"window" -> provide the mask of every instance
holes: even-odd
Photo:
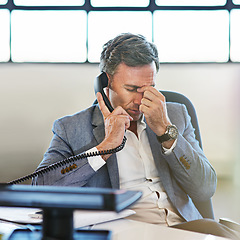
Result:
[[[222,6],[226,4],[226,0],[156,0],[156,4],[160,6]]]
[[[0,36],[1,34],[0,41],[0,61],[3,62],[8,62],[10,58],[10,13],[8,10],[4,9],[0,9]]]
[[[237,5],[240,5],[240,0],[233,0],[233,3]]]
[[[7,0],[0,0],[0,5],[3,5],[7,3]]]
[[[85,11],[35,11],[13,10],[11,20],[12,25],[11,29],[12,35],[11,47],[12,51],[12,60],[15,62],[86,62],[86,28],[87,24]]]
[[[220,10],[218,11],[158,11],[154,12],[154,41],[156,44],[160,53],[160,62],[228,62],[229,40],[229,13],[225,10]]]
[[[231,24],[231,34],[230,51],[230,57],[233,62],[240,62],[240,33],[239,29],[240,17],[240,9],[236,9],[231,11],[231,16],[230,20]]]
[[[240,62],[239,44],[240,40],[238,27],[239,23],[240,0],[123,0],[0,0],[0,62],[51,62],[82,63],[87,62],[98,63],[103,44],[116,35],[125,32],[129,32],[142,34],[157,45],[161,62],[169,63],[210,62]]]
[[[103,44],[120,33],[127,32],[135,33],[139,33],[147,37],[149,41],[152,41],[152,16],[151,12],[90,12],[88,15],[88,58],[89,62],[99,62],[100,52],[101,54]],[[105,28],[106,24],[107,22],[107,29]],[[134,21],[131,20],[134,19]]]
[[[95,7],[147,7],[149,4],[149,0],[116,0],[91,0],[91,5]]]
[[[25,6],[81,6],[86,2],[83,0],[14,0],[14,4],[16,5]]]

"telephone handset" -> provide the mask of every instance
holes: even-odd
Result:
[[[104,88],[108,86],[108,77],[106,73],[104,72],[103,72],[95,78],[94,85],[95,94],[97,94],[97,92],[100,92],[102,96],[106,106],[107,106],[110,112],[112,112],[114,110],[111,104],[104,91]],[[122,142],[123,146],[124,146],[127,139],[125,135]]]
[[[11,181],[6,184],[18,184],[27,180],[29,180],[33,178],[48,172],[55,169],[66,166],[66,165],[71,164],[73,164],[66,168],[61,170],[62,174],[64,171],[64,173],[72,170],[76,168],[77,168],[77,164],[75,162],[81,159],[95,156],[102,155],[112,154],[122,150],[124,148],[126,141],[126,137],[124,136],[122,143],[117,147],[113,149],[109,149],[107,150],[88,153],[84,153],[69,157],[39,170],[34,172],[30,174],[12,181]],[[104,87],[107,87],[108,83],[108,78],[105,72],[96,77],[94,84],[95,93],[100,92],[101,93],[105,103],[111,113],[114,110],[104,92]]]
[[[97,94],[97,92],[100,92],[102,96],[106,106],[107,106],[110,112],[112,112],[114,110],[110,103],[108,98],[107,97],[104,91],[104,88],[108,86],[108,78],[106,73],[104,72],[103,72],[95,78],[94,86],[95,94]]]

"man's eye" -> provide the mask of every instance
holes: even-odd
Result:
[[[132,89],[126,89],[127,91],[132,92],[136,91],[136,89],[134,88]]]

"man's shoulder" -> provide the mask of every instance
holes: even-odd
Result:
[[[166,102],[167,109],[169,110],[182,111],[183,108],[185,108],[185,105],[180,103],[172,102]]]
[[[65,116],[60,118],[55,121],[60,122],[64,124],[73,124],[74,122],[78,123],[79,122],[91,122],[93,115],[99,115],[100,111],[98,106],[97,105],[93,105],[88,108],[75,113],[74,114]]]
[[[186,119],[190,118],[186,107],[184,104],[169,102],[167,102],[167,109],[168,115],[171,120],[174,124],[179,123],[184,123]]]

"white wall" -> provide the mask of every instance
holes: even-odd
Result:
[[[65,115],[72,114],[83,109],[92,104],[94,100],[93,80],[99,72],[98,65],[84,64],[80,65],[76,64],[0,64],[0,178],[0,182],[4,182],[32,172],[36,168],[49,144],[52,137],[51,129],[54,120]],[[157,88],[162,89],[179,91],[191,99],[197,110],[205,153],[217,171],[218,175],[227,177],[240,171],[239,146],[239,100],[240,64],[162,64],[158,78]],[[235,181],[240,184],[240,177],[235,177]]]

